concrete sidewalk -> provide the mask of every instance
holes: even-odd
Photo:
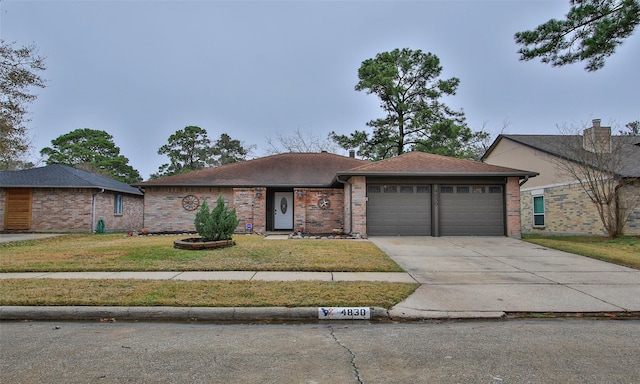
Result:
[[[0,279],[46,278],[55,279],[126,279],[171,280],[193,281],[198,280],[234,280],[257,281],[374,281],[401,283],[417,283],[408,273],[396,272],[303,272],[257,271],[161,271],[159,272],[38,272],[16,273],[0,273]]]

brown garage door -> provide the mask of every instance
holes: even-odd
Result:
[[[7,230],[29,230],[31,226],[31,217],[32,195],[31,189],[6,189],[6,196],[5,206],[4,229]]]
[[[367,184],[367,234],[372,235],[379,235],[394,236],[401,235],[410,236],[414,235],[427,236],[431,235],[431,185],[399,185]]]
[[[503,186],[497,185],[445,185],[440,187],[440,235],[445,236],[500,236],[505,234]]]

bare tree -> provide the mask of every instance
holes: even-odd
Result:
[[[578,182],[581,188],[595,206],[601,221],[610,238],[614,238],[623,235],[624,227],[633,211],[640,207],[640,197],[638,193],[640,169],[640,149],[633,145],[637,140],[630,136],[611,136],[611,127],[600,127],[600,120],[593,120],[593,126],[585,129],[580,135],[576,127],[558,126],[562,136],[556,136],[553,145],[554,150],[559,157],[551,157],[551,161],[556,167],[560,173]]]
[[[315,135],[312,131],[302,132],[300,128],[297,128],[291,136],[285,136],[278,132],[274,141],[269,137],[266,138],[266,142],[268,146],[267,151],[268,154],[274,154],[290,152],[298,152],[302,153],[307,152],[320,152],[325,151],[331,153],[336,153],[340,151],[340,147],[333,140]]]

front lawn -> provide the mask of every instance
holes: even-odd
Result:
[[[120,234],[98,235],[77,234],[39,240],[0,244],[0,272],[118,271],[305,271],[402,272],[401,268],[371,242],[358,240],[312,240],[308,239],[290,240],[268,240],[258,235],[235,235],[236,246],[221,249],[194,251],[173,249],[173,241],[186,236],[142,236],[130,237]]]
[[[533,243],[547,247],[581,255],[617,264],[637,269],[640,269],[640,238],[631,236],[614,239],[608,239],[596,236],[552,236],[530,235],[524,235],[524,240]]]
[[[107,235],[70,235],[40,240],[0,244],[0,272],[109,271],[204,271],[208,270],[227,271],[233,270],[264,271],[345,271],[402,272],[401,268],[371,242],[358,240],[269,240],[257,235],[235,235],[236,246],[214,250],[192,251],[173,249],[173,241],[185,236],[149,236],[127,237],[120,234]],[[109,306],[201,306],[224,307],[238,306],[249,307],[276,306],[294,307],[303,306],[373,306],[389,308],[403,300],[417,288],[419,284],[376,282],[333,282],[311,281],[272,282],[258,281],[160,281],[152,280],[32,279],[0,279],[0,305],[86,305]]]

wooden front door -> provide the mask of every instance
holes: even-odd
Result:
[[[7,230],[30,230],[31,226],[32,190],[27,188],[18,188],[14,189],[7,189],[6,192],[5,206],[4,229]]]

